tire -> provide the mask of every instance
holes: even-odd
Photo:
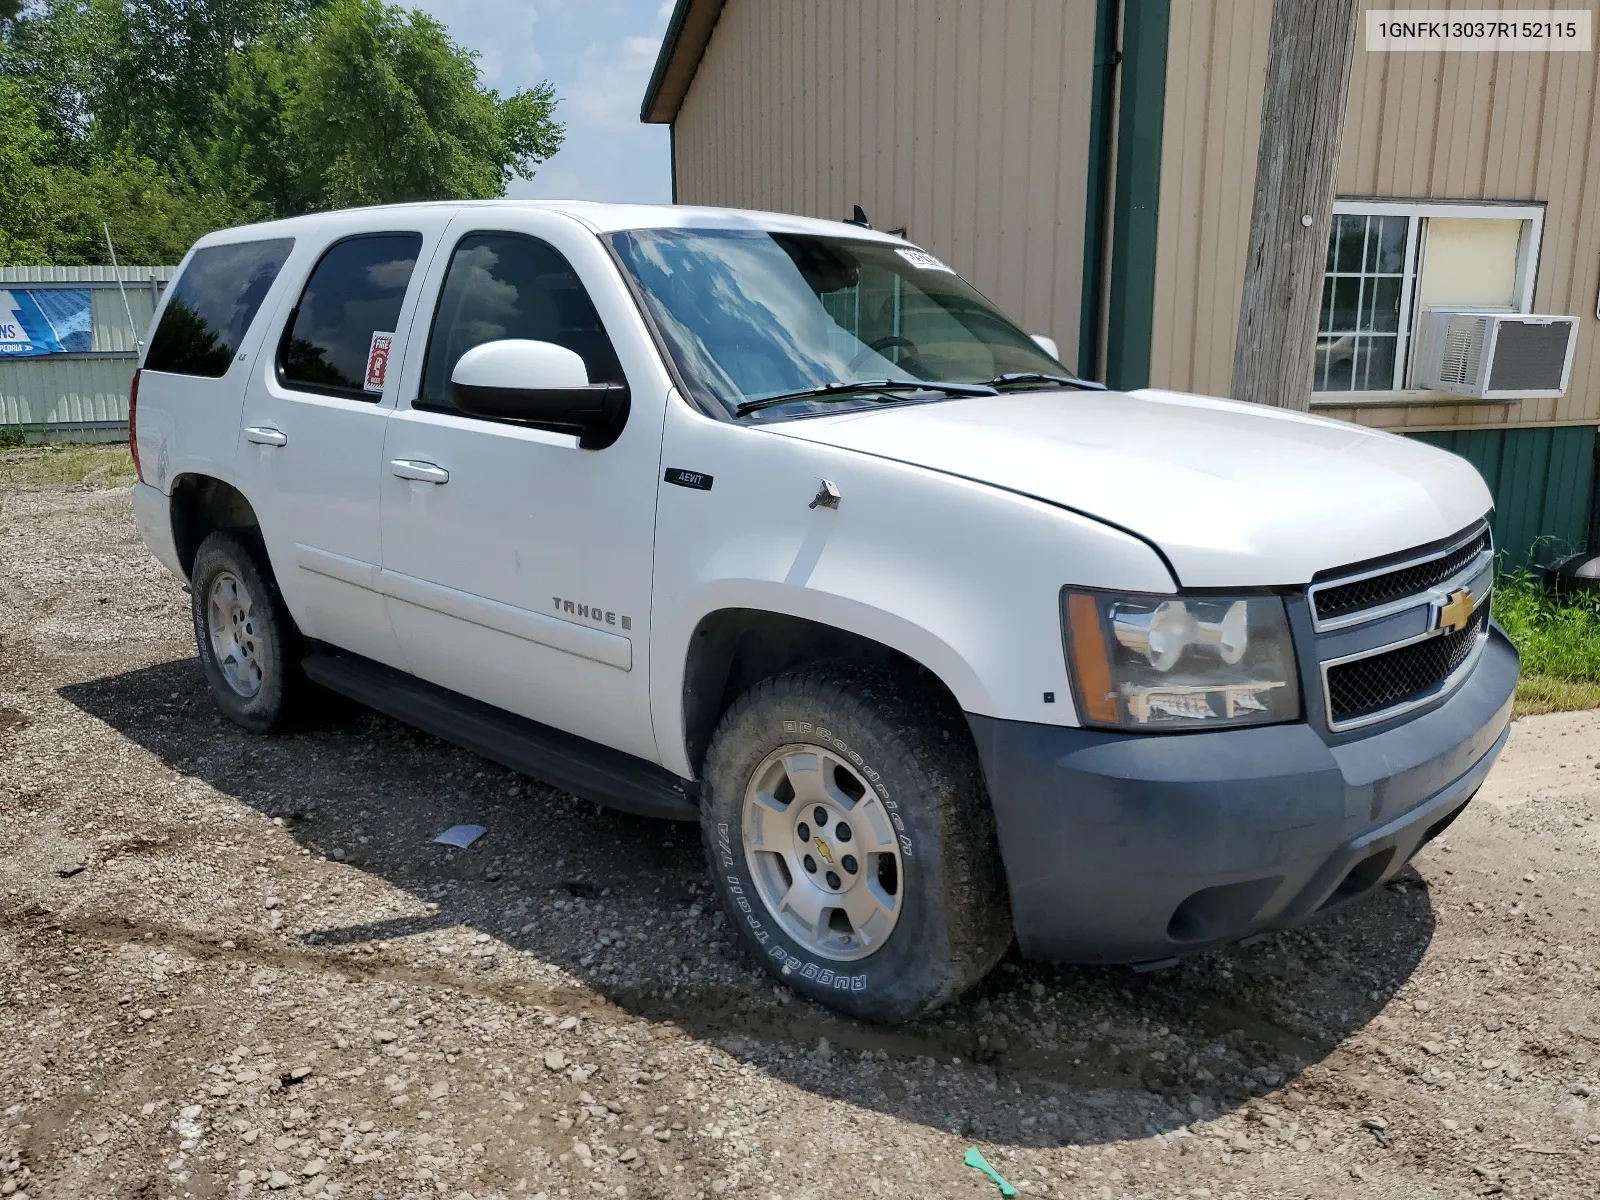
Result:
[[[1009,903],[988,799],[972,742],[962,720],[908,675],[831,661],[761,681],[731,706],[714,735],[703,770],[702,835],[715,885],[743,942],[771,974],[801,994],[856,1018],[899,1023],[933,1011],[982,979],[1009,947],[1012,936]]]
[[[262,733],[283,729],[295,714],[303,682],[299,665],[304,653],[302,641],[272,576],[262,565],[265,557],[258,543],[231,532],[217,531],[206,537],[199,547],[190,573],[192,617],[199,660],[217,704],[232,721],[250,731]]]

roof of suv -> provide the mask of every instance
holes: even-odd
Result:
[[[244,237],[278,236],[307,233],[334,220],[343,227],[358,227],[370,221],[373,228],[390,227],[396,215],[419,208],[488,211],[536,209],[566,215],[600,234],[629,229],[671,228],[740,229],[858,238],[905,244],[902,238],[845,222],[751,210],[674,205],[615,204],[576,200],[491,200],[425,202],[346,209],[218,230],[201,239],[199,245],[237,241]]]

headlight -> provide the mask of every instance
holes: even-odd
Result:
[[[1068,665],[1073,680],[1080,718],[1087,724],[1132,729],[1185,729],[1291,721],[1300,716],[1299,688],[1291,638],[1282,601],[1277,596],[1176,597],[1063,590],[1063,616]]]

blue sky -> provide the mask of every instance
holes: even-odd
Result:
[[[457,43],[477,52],[484,81],[505,94],[549,78],[560,100],[556,115],[566,126],[566,145],[528,181],[514,180],[507,190],[511,197],[551,197],[664,203],[670,201],[670,168],[667,127],[640,124],[638,111],[672,7],[672,0],[402,0],[408,7],[417,6],[446,24]]]

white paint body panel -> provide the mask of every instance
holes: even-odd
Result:
[[[131,503],[136,525],[145,544],[157,560],[181,581],[187,583],[174,542],[170,502],[167,495],[152,485],[138,481],[131,489]]]
[[[174,556],[158,500],[182,471],[211,474],[241,489],[256,509],[286,601],[307,632],[473,697],[688,774],[683,690],[694,631],[708,615],[733,607],[788,614],[847,630],[902,652],[939,676],[965,710],[995,718],[1075,725],[1064,661],[1058,597],[1064,584],[1141,592],[1304,584],[1317,572],[1405,549],[1458,532],[1490,509],[1490,493],[1468,463],[1423,444],[1320,418],[1156,390],[1122,394],[1069,390],[903,405],[764,425],[711,419],[683,400],[599,233],[637,227],[744,228],[839,234],[836,222],[728,210],[517,202],[412,205],[314,216],[209,235],[200,244],[294,235],[298,242],[243,346],[246,356],[220,381],[145,374],[140,396],[139,441],[152,488],[140,488],[135,508],[147,541],[164,562]],[[413,408],[434,307],[455,240],[473,230],[524,231],[564,253],[589,291],[630,383],[631,414],[620,440],[603,451],[578,450],[576,437]],[[379,404],[285,393],[271,372],[271,347],[320,250],[347,232],[419,229],[426,238],[404,306],[386,392]],[[662,483],[663,467],[712,477],[710,491]],[[243,429],[271,426],[288,436],[282,447],[249,440]],[[824,479],[838,487],[839,507],[809,507]],[[900,240],[852,227],[850,237]]]
[[[504,339],[477,345],[462,355],[452,370],[452,382],[468,386],[518,388],[572,388],[584,386],[590,382],[583,359],[573,351],[555,344],[527,339]]]
[[[1318,571],[1393,553],[1458,532],[1484,515],[1493,501],[1478,472],[1465,460],[1420,442],[1325,418],[1230,401],[1155,390],[1124,393],[1065,390],[962,400],[795,421],[774,427],[796,439],[833,445],[980,480],[1088,514],[1145,537],[1164,552],[1185,588],[1304,584]]]
[[[532,719],[652,761],[659,761],[650,708],[648,659],[656,488],[660,473],[661,426],[669,380],[634,304],[604,248],[588,229],[567,217],[532,208],[484,213],[469,207],[456,217],[422,287],[430,300],[439,294],[455,243],[474,232],[520,232],[544,240],[564,255],[584,284],[611,338],[633,395],[628,423],[617,443],[600,451],[579,450],[576,437],[409,406],[419,391],[431,311],[417,314],[398,384],[403,401],[388,425],[376,495],[381,495],[382,567],[379,584],[411,669],[420,677]],[[396,459],[433,463],[449,472],[443,485],[397,478],[387,464]],[[515,380],[522,387],[546,382],[536,374]],[[582,374],[582,359],[558,347],[544,347],[568,355]]]
[[[141,369],[138,400],[137,437],[144,482],[169,496],[177,480],[186,475],[212,477],[237,486],[236,459],[245,388],[258,359],[269,322],[263,318],[275,308],[290,285],[280,270],[226,372],[218,379]],[[152,336],[175,290],[168,286],[147,330],[139,360],[141,368]],[[181,277],[196,249],[204,245],[250,239],[212,235],[193,246],[177,269],[173,279]],[[280,234],[259,234],[263,238]]]
[[[791,423],[758,428],[706,419],[675,396],[668,406],[662,463],[712,475],[712,491],[663,485],[658,508],[653,650],[653,704],[664,765],[689,775],[683,751],[683,678],[692,632],[706,614],[743,607],[787,614],[849,630],[905,653],[940,677],[967,711],[1009,719],[1074,724],[1061,640],[1059,593],[1064,583],[1166,593],[1175,585],[1157,554],[1141,540],[1059,507],[917,466],[786,435]],[[834,482],[842,496],[838,509],[808,507],[824,478]]]
[[[298,238],[276,284],[277,300],[256,319],[271,333],[249,374],[236,458],[240,489],[255,507],[280,588],[297,624],[309,636],[403,669],[407,662],[390,622],[385,599],[372,585],[381,560],[378,483],[386,426],[394,406],[395,384],[392,370],[384,392],[370,400],[319,394],[286,385],[278,380],[273,351],[316,263],[333,243],[361,233],[416,233],[423,239],[402,306],[398,327],[403,329],[419,303],[421,277],[448,223],[448,212],[428,209],[400,209],[371,214],[339,212]],[[287,439],[281,447],[252,440],[251,430],[279,430]],[[406,353],[404,344],[395,346],[394,355]]]

